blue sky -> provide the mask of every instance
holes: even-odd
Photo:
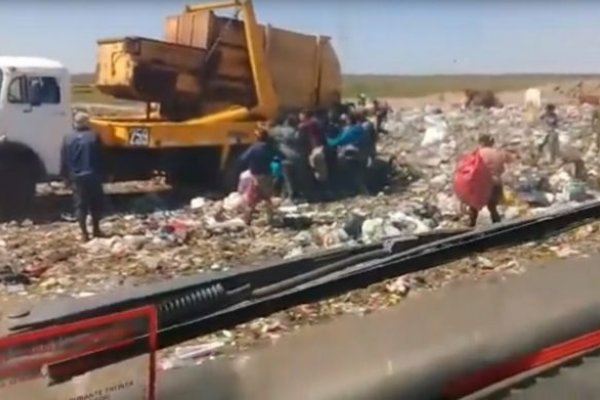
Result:
[[[569,1],[499,0],[387,0],[372,1],[344,0],[255,0],[257,16],[261,22],[268,22],[275,26],[304,32],[330,35],[333,39],[345,72],[393,74],[550,72],[600,72],[600,1],[573,0]],[[45,56],[63,61],[73,72],[89,72],[95,69],[95,43],[98,38],[134,35],[160,39],[163,34],[164,16],[179,13],[189,1],[173,0],[45,0],[20,0],[2,3],[0,15],[0,54]]]

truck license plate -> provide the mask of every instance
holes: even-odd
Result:
[[[132,146],[149,146],[150,142],[150,136],[148,128],[141,128],[131,128],[129,131],[129,144]]]

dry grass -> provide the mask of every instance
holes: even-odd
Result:
[[[72,87],[72,101],[78,103],[107,103],[109,104],[117,102],[114,98],[108,96],[101,93],[95,88],[91,85],[87,85],[74,84]]]
[[[476,89],[487,89],[495,91],[504,91],[519,90],[534,86],[578,80],[599,79],[600,75],[566,75],[538,74],[511,74],[507,75],[448,75],[414,76],[358,75],[345,75],[343,89],[345,97],[353,97],[362,92],[378,97],[420,97],[443,92],[461,91],[467,88]],[[81,74],[73,76],[73,101],[88,103],[111,103],[120,102],[99,92],[91,86],[93,82],[93,74]]]
[[[532,86],[537,86],[568,81],[598,79],[599,75],[562,75],[540,74],[510,74],[506,75],[442,75],[420,76],[395,76],[373,75],[352,75],[344,78],[344,95],[353,97],[362,92],[379,97],[396,97],[400,98],[411,97],[420,97],[445,92],[461,91],[468,88],[473,89],[487,89],[496,92],[518,90],[522,90]]]

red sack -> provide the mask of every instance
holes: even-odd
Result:
[[[491,173],[485,164],[478,150],[474,151],[460,159],[457,165],[454,176],[454,191],[460,201],[471,207],[479,210],[489,203],[492,192],[493,182]]]

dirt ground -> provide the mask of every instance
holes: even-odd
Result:
[[[464,96],[463,92],[443,92],[437,94],[419,97],[391,97],[385,98],[393,108],[404,107],[422,107],[426,105],[441,106],[446,105],[460,105],[464,100]],[[577,91],[576,86],[581,81],[574,81],[570,82],[561,82],[553,83],[541,86],[531,86],[540,89],[543,103],[568,104],[575,104]],[[505,104],[516,104],[523,103],[526,89],[521,90],[501,91],[496,93],[500,101]],[[600,95],[600,80],[588,80],[583,83],[583,91],[587,94]]]

